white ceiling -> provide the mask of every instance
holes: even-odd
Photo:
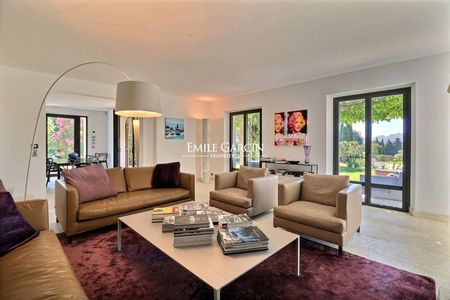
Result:
[[[57,74],[79,63],[94,60],[106,61],[119,67],[135,79],[151,81],[159,84],[164,93],[203,100],[213,100],[346,72],[450,51],[449,34],[450,2],[414,1],[380,2],[358,1],[203,1],[187,2],[183,1],[79,0],[0,0],[0,64]],[[121,79],[120,74],[98,65],[71,74],[76,78],[113,84]]]

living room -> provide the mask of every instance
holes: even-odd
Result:
[[[0,179],[18,207],[23,200],[46,199],[48,225],[56,234],[69,264],[63,264],[79,283],[64,283],[76,290],[80,287],[89,298],[147,298],[189,299],[218,297],[229,298],[321,298],[450,299],[450,230],[449,147],[450,80],[449,1],[358,2],[336,1],[196,1],[192,2],[150,1],[45,1],[1,1],[0,6],[0,87],[2,142],[0,146]],[[108,168],[123,167],[126,180],[144,175],[127,173],[127,169],[179,162],[182,184],[190,193],[190,199],[233,213],[240,213],[216,198],[221,175],[248,166],[272,170],[278,182],[262,184],[265,192],[253,196],[277,197],[276,206],[245,210],[269,237],[269,250],[277,252],[268,260],[221,288],[216,289],[193,267],[189,269],[158,241],[142,241],[126,228],[123,232],[123,252],[117,251],[116,223],[118,218],[82,224],[82,211],[75,212],[74,226],[70,225],[69,188],[59,189],[68,196],[59,196],[56,175],[47,184],[48,138],[48,116],[87,116],[87,129],[70,152],[80,152],[81,140],[87,145],[86,155],[102,152],[108,153]],[[303,177],[296,177],[310,172],[325,175],[340,175],[362,190],[361,221],[342,244],[276,224],[276,208]],[[158,105],[160,117],[130,119],[130,127],[125,126],[125,117],[117,117],[116,84],[125,80],[136,80],[156,85],[160,89]],[[285,233],[301,235],[300,276],[294,274],[296,242],[282,249],[274,246]],[[126,275],[112,261],[119,259],[119,265],[133,270],[123,286],[112,278]],[[140,267],[126,254],[134,255],[135,247],[144,247],[146,254],[135,255],[144,261]],[[6,273],[0,272],[0,295],[11,295],[6,287]],[[179,271],[171,286],[160,281]],[[105,242],[89,256],[85,251],[101,241]],[[353,283],[338,281],[339,271],[348,276]],[[314,274],[329,281],[328,287],[315,281]],[[22,299],[32,299],[28,289],[22,288]],[[267,289],[256,286],[258,280],[267,280]],[[177,289],[167,295],[153,289]],[[319,268],[310,264],[325,256]],[[0,257],[5,259],[28,243]],[[124,227],[133,227],[132,222],[123,218]],[[139,270],[152,269],[151,274],[139,274]],[[294,118],[301,123],[296,134]],[[290,264],[285,268],[277,268],[277,263]],[[140,292],[130,292],[135,285]],[[91,282],[98,276],[97,286]]]

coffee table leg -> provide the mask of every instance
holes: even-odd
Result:
[[[213,289],[214,291],[214,300],[220,300],[220,293],[221,289]]]
[[[122,251],[122,244],[121,227],[121,223],[120,219],[118,219],[117,224],[117,247],[118,251]]]
[[[299,234],[297,241],[297,276],[300,276],[300,236]]]

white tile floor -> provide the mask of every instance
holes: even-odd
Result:
[[[450,300],[450,227],[448,223],[440,222],[412,216],[405,213],[364,206],[361,233],[355,234],[344,248],[345,251],[376,261],[415,273],[429,276],[435,279],[439,292],[439,299]],[[50,210],[50,227],[57,232],[61,232],[61,227],[55,222],[54,201],[54,180],[47,186],[48,198]],[[209,191],[213,189],[213,183],[205,184],[197,181],[196,188],[196,201],[207,202],[209,198]],[[272,222],[272,213],[268,212],[257,218],[260,222]]]

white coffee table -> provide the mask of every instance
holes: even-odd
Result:
[[[118,250],[122,251],[121,231],[122,223],[126,224],[130,228],[156,247],[188,270],[213,288],[214,292],[214,299],[220,299],[220,290],[225,286],[262,262],[292,242],[297,240],[297,276],[300,276],[300,239],[298,235],[276,228],[270,225],[266,225],[253,221],[254,225],[258,226],[269,238],[269,250],[228,255],[223,254],[216,239],[217,229],[214,235],[212,245],[177,248],[173,247],[173,233],[163,233],[161,223],[151,223],[151,211],[148,211],[118,218],[117,228]]]

